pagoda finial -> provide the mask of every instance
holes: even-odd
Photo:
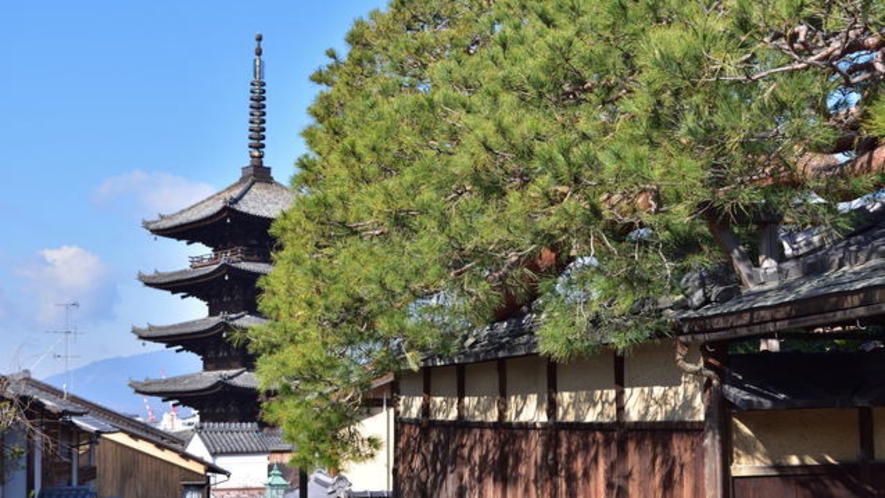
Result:
[[[265,93],[263,77],[262,47],[261,46],[262,36],[259,32],[255,37],[256,43],[253,74],[251,85],[249,131],[250,166],[255,167],[263,166],[265,130]]]

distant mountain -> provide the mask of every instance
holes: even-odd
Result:
[[[92,402],[99,404],[123,414],[148,418],[147,403],[157,418],[170,409],[169,404],[162,403],[160,398],[145,398],[135,393],[127,384],[131,379],[140,381],[150,378],[170,377],[199,371],[202,367],[199,357],[189,353],[176,353],[171,350],[162,350],[138,355],[101,360],[70,371],[69,374],[57,374],[41,380],[61,389],[66,389],[71,393]],[[183,408],[178,412],[180,416],[187,416],[190,411]]]

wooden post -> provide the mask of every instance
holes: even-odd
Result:
[[[714,373],[714,369],[721,368],[725,360],[727,345],[719,344],[710,344],[704,349],[708,352],[702,360],[703,371],[710,372],[706,377],[704,393],[704,428],[703,435],[705,496],[709,498],[726,498],[730,495],[727,469],[730,459],[725,453],[730,446],[726,441],[728,426],[730,422],[723,398],[720,378]]]
[[[465,420],[466,413],[465,408],[465,400],[464,402],[466,388],[465,381],[465,364],[458,364],[456,367],[456,394],[457,398],[456,405],[456,418],[459,422]]]
[[[422,426],[425,426],[429,420],[430,416],[430,412],[432,381],[432,375],[431,368],[425,366],[422,370],[423,377],[421,415]]]
[[[507,419],[507,363],[505,359],[499,359],[496,364],[498,377],[498,386],[497,407],[496,440],[499,450],[497,455],[498,461],[498,465],[497,469],[501,486],[501,496],[507,496],[511,474],[508,446],[509,448],[509,435],[503,424]]]
[[[545,479],[540,480],[545,482],[546,486],[539,489],[539,496],[559,496],[559,433],[557,425],[557,400],[558,386],[557,363],[549,359],[546,362],[547,392],[546,412],[547,422],[544,433],[545,441]]]
[[[615,453],[613,465],[614,473],[612,484],[614,488],[612,495],[616,498],[628,498],[628,482],[629,471],[627,456],[627,450],[628,442],[625,427],[625,414],[626,410],[625,401],[625,359],[623,355],[615,352],[614,360],[615,401],[616,407],[616,430]]]
[[[497,420],[499,424],[504,423],[507,419],[507,412],[508,408],[507,403],[507,383],[506,360],[500,358],[497,362],[498,385],[497,410]]]

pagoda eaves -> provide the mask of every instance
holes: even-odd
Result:
[[[197,203],[172,214],[160,215],[158,219],[143,222],[143,226],[155,235],[173,238],[190,242],[200,242],[212,247],[219,247],[211,240],[216,237],[215,230],[206,230],[208,225],[226,224],[233,220],[241,220],[247,224],[255,224],[255,218],[271,221],[291,205],[294,195],[288,187],[274,181],[260,181],[252,177],[244,177],[229,187]]]
[[[145,327],[132,327],[132,332],[142,340],[160,343],[176,343],[200,338],[222,333],[229,328],[242,329],[266,323],[266,318],[244,312],[240,313],[223,314],[162,326],[149,325]]]

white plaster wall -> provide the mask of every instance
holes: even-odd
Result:
[[[675,346],[672,340],[663,340],[639,345],[625,356],[625,421],[703,421],[703,380],[701,376],[687,374],[678,369],[675,363]],[[697,348],[693,348],[686,357],[689,362],[697,362],[700,357]]]
[[[267,454],[244,455],[220,455],[215,459],[215,463],[231,473],[229,480],[225,481],[223,479],[213,486],[213,488],[221,489],[230,488],[263,488],[268,478],[268,466],[269,462]]]
[[[732,417],[733,466],[820,464],[855,461],[859,454],[859,427],[857,411],[853,409],[802,409],[792,410],[735,412]]]
[[[214,461],[213,456],[209,452],[206,446],[198,434],[194,434],[186,446],[185,451],[206,461]]]
[[[498,373],[495,361],[465,365],[465,395],[464,399],[465,419],[471,421],[497,421]]]
[[[614,422],[616,418],[616,411],[613,352],[604,351],[589,358],[579,360],[566,364],[557,365],[557,420],[569,422]]]
[[[399,402],[400,416],[403,418],[420,418],[423,393],[423,374],[419,372],[408,371],[400,375],[399,382]]]
[[[195,434],[187,444],[186,451],[193,455],[214,463],[232,474],[229,478],[223,475],[212,475],[212,487],[220,489],[235,488],[247,488],[264,487],[268,477],[269,454],[235,455],[220,455],[214,456],[210,454],[205,444],[197,433]]]
[[[430,418],[437,420],[455,420],[457,417],[457,375],[455,366],[449,366],[445,367],[431,368],[431,376]]]
[[[351,482],[353,491],[387,491],[392,489],[392,481],[393,453],[392,442],[394,427],[394,416],[392,406],[370,409],[356,426],[361,434],[367,437],[374,436],[383,444],[372,459],[357,463],[349,462],[342,467],[342,474]]]
[[[508,359],[506,363],[507,385],[507,421],[528,422],[547,422],[546,410],[547,400],[547,387],[546,360],[538,356],[529,356],[518,358]]]

